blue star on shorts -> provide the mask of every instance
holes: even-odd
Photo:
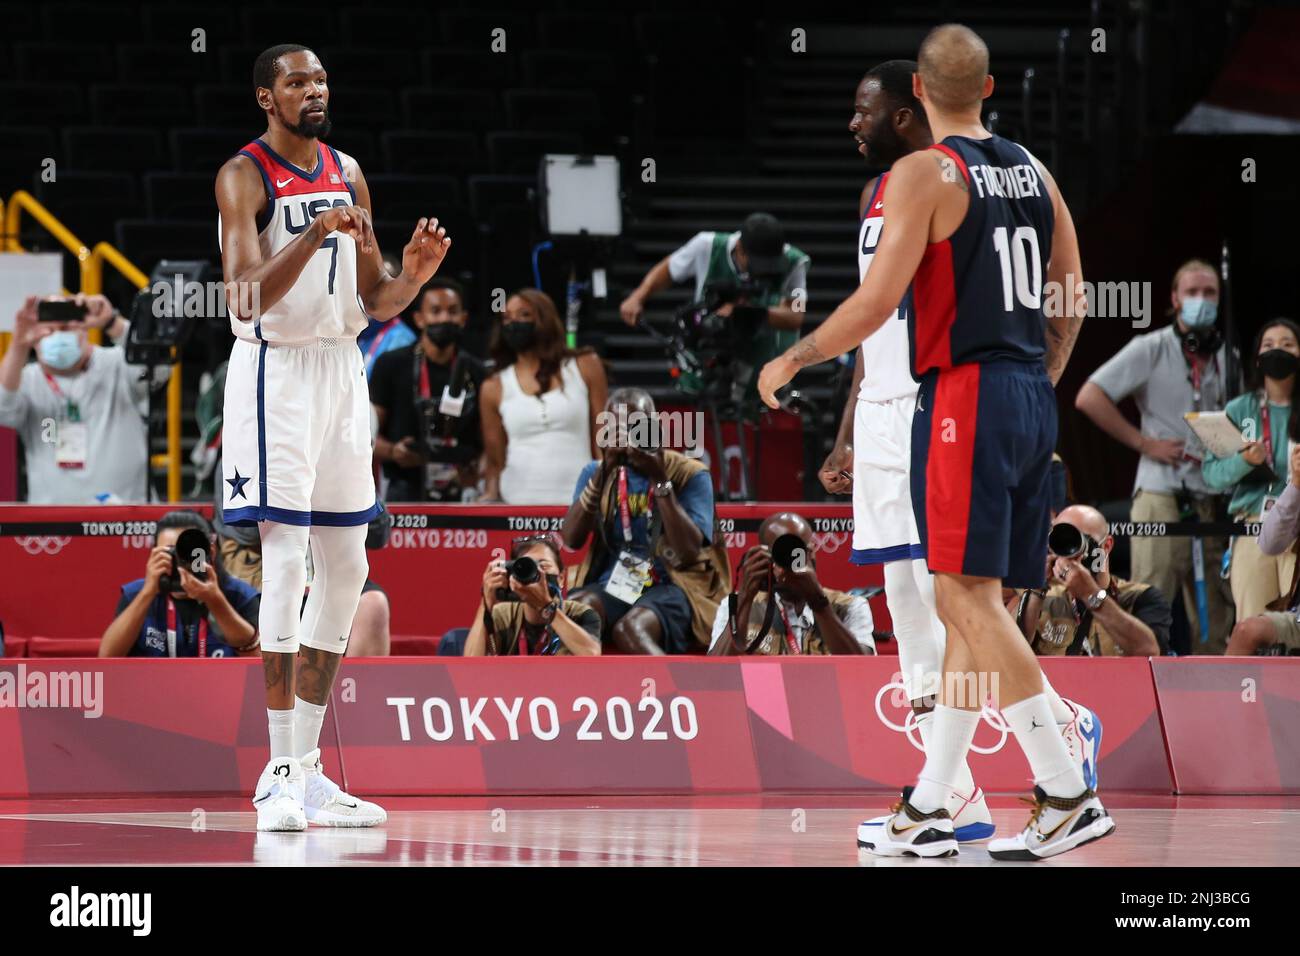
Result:
[[[247,477],[241,477],[236,467],[235,478],[225,479],[227,483],[231,486],[230,493],[231,500],[237,497],[248,499],[244,490],[244,485],[250,480],[251,476]]]

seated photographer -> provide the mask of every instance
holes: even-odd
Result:
[[[380,424],[373,451],[388,482],[385,499],[389,501],[462,501],[462,491],[476,487],[482,446],[478,394],[486,372],[482,360],[459,347],[468,318],[461,286],[453,279],[435,277],[425,285],[412,308],[412,319],[422,335],[412,344],[386,352],[375,361],[369,383],[371,402]]]
[[[718,315],[729,318],[737,307],[763,310],[765,320],[741,359],[753,368],[755,377],[764,364],[795,343],[804,315],[802,307],[795,309],[795,301],[805,298],[810,257],[786,241],[781,223],[769,214],[757,212],[747,217],[738,232],[701,232],[649,270],[637,288],[620,305],[620,315],[629,326],[636,326],[650,297],[676,283],[695,279],[695,300],[704,301],[707,290],[733,290],[721,294],[726,301],[715,310]]]
[[[216,550],[216,535],[206,520],[195,511],[172,511],[157,522],[155,542],[146,561],[144,578],[124,584],[115,617],[101,638],[99,657],[227,657],[258,654],[258,616],[261,596],[247,584],[223,573]]]
[[[491,655],[552,656],[558,655],[595,656],[601,654],[599,617],[590,607],[572,600],[562,600],[560,585],[563,568],[561,552],[552,535],[544,534],[515,539],[512,543],[509,563],[496,558],[489,564],[482,578],[482,600],[462,652],[465,657]]]
[[[1050,532],[1046,576],[1049,582],[1044,589],[1024,591],[1014,614],[1035,653],[1041,656],[1081,655],[1092,656],[1156,656],[1168,654],[1172,612],[1169,602],[1154,586],[1122,579],[1109,573],[1109,557],[1115,543],[1105,517],[1093,507],[1075,504],[1061,511]]]
[[[1289,478],[1275,504],[1265,512],[1257,541],[1259,552],[1279,560],[1290,554],[1289,571],[1285,580],[1278,579],[1281,596],[1268,604],[1265,611],[1239,620],[1233,630],[1225,652],[1227,656],[1248,655],[1283,656],[1300,654],[1300,620],[1296,607],[1297,583],[1300,579],[1294,550],[1300,532],[1300,443],[1289,448]]]
[[[789,511],[769,516],[759,528],[759,543],[742,557],[734,618],[729,599],[720,604],[713,625],[710,655],[778,654],[875,654],[873,615],[866,599],[823,587],[816,577],[812,528],[804,517]]]
[[[0,364],[0,425],[15,428],[23,442],[29,504],[83,504],[146,500],[147,434],[144,413],[150,388],[165,383],[171,369],[157,366],[152,382],[142,381],[143,366],[127,365],[124,348],[91,345],[87,331],[100,328],[117,345],[125,341],[129,325],[104,295],[78,295],[71,297],[28,297],[16,315],[12,340]],[[37,362],[27,363],[34,349]]]
[[[716,532],[712,479],[703,464],[682,454],[652,447],[659,426],[653,400],[642,389],[617,389],[606,404],[598,439],[602,459],[583,468],[561,531],[566,547],[577,550],[591,540],[587,556],[571,578],[571,598],[597,610],[603,637],[612,640],[621,651],[632,654],[702,653],[718,606],[730,586],[730,571],[722,536]]]

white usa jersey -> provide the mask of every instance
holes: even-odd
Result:
[[[860,400],[878,402],[916,395],[919,384],[912,379],[908,327],[905,310],[910,307],[911,293],[910,288],[899,309],[895,310],[885,324],[862,343],[864,372],[858,396]],[[860,228],[858,254],[860,281],[865,279],[884,227],[884,191],[889,172],[880,176],[867,204]]]
[[[336,231],[328,236],[303,269],[291,289],[279,301],[261,313],[259,322],[245,323],[231,316],[231,330],[237,338],[252,342],[264,341],[274,344],[302,344],[322,338],[355,338],[369,321],[358,296],[356,242],[350,237]],[[259,244],[263,257],[270,258],[303,233],[315,217],[332,206],[355,205],[355,192],[344,174],[341,156],[333,147],[317,145],[317,161],[312,171],[303,170],[281,157],[259,138],[238,151],[253,161],[262,177],[267,199],[266,209],[258,216]],[[219,216],[218,233],[220,242],[221,225]]]

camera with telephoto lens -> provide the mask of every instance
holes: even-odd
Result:
[[[159,590],[164,594],[182,591],[183,587],[179,567],[183,566],[199,579],[206,580],[207,568],[211,561],[209,538],[203,531],[196,528],[188,528],[181,531],[174,546],[166,548],[171,557],[170,570],[159,577]]]
[[[802,570],[808,564],[807,546],[800,536],[791,533],[787,533],[779,536],[774,540],[770,550],[773,563],[788,571],[795,567],[795,563],[800,563],[804,566],[794,570]]]
[[[1066,559],[1077,559],[1094,551],[1099,543],[1073,525],[1063,522],[1055,525],[1050,529],[1048,537],[1048,550],[1054,557]]]
[[[521,556],[505,564],[505,570],[508,576],[524,585],[533,584],[541,578],[542,574],[539,564],[533,558]],[[496,596],[498,601],[519,601],[519,598],[508,586],[496,588]]]

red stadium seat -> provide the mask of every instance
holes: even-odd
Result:
[[[35,658],[72,657],[97,657],[100,643],[100,639],[96,637],[84,638],[59,638],[39,636],[34,636],[28,639],[28,656]]]
[[[390,641],[390,656],[432,656],[437,654],[437,650],[441,637],[437,636],[413,635],[392,635]]]

